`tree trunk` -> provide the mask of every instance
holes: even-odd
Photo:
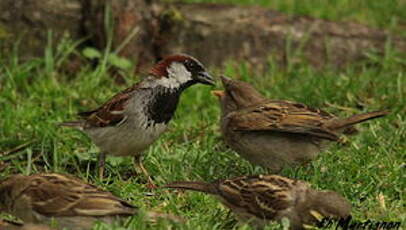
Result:
[[[77,39],[82,38],[83,33],[82,29],[83,15],[83,10],[82,5],[79,0],[0,0],[0,47],[2,54],[9,54],[12,49],[18,44],[19,52],[24,58],[38,57],[44,55],[44,49],[47,45],[48,38],[50,30],[59,40],[65,36]]]
[[[282,63],[289,65],[299,61],[303,61],[302,57],[316,67],[321,67],[328,64],[339,68],[364,58],[366,52],[372,50],[384,53],[386,43],[389,39],[394,47],[402,52],[406,52],[406,40],[383,31],[355,23],[335,22],[302,16],[291,16],[263,8],[217,4],[194,4],[178,3],[166,4],[143,0],[0,0],[0,41],[2,52],[8,52],[16,41],[20,40],[20,53],[25,57],[41,56],[47,43],[47,32],[52,31],[57,40],[68,34],[73,40],[87,38],[85,45],[104,49],[109,39],[105,24],[105,11],[110,8],[114,29],[111,38],[113,51],[120,46],[135,29],[139,32],[120,50],[119,54],[137,62],[139,70],[144,70],[157,60],[168,54],[181,52],[191,54],[209,66],[220,66],[229,60],[246,61],[254,65],[259,70],[263,70],[270,56]]]

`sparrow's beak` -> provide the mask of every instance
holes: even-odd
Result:
[[[223,75],[220,77],[224,87],[225,87],[233,81],[229,78]]]
[[[205,72],[202,72],[198,73],[197,77],[197,81],[203,84],[212,85],[214,86],[215,84],[215,82],[213,78],[209,73]]]
[[[215,90],[211,91],[211,94],[219,98],[220,98],[224,97],[225,93],[223,90]]]

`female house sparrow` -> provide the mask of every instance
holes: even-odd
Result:
[[[290,229],[295,230],[299,230],[304,229],[306,225],[313,225],[321,221],[323,217],[336,218],[344,218],[350,215],[351,207],[350,203],[343,197],[337,193],[332,191],[320,191],[312,189],[306,182],[290,179],[275,175],[259,175],[257,176],[243,176],[230,179],[222,180],[213,183],[197,182],[178,182],[170,183],[164,187],[169,188],[193,190],[210,194],[215,196],[227,207],[231,209],[239,220],[245,222],[247,221],[257,228],[264,228],[266,224],[274,220],[279,222],[283,218],[287,218],[290,223]]]
[[[41,224],[51,224],[55,219],[60,229],[66,228],[73,230],[91,229],[92,225],[98,220],[109,223],[121,217],[126,217],[134,215],[138,213],[137,208],[125,201],[108,192],[86,183],[76,178],[66,175],[51,173],[53,174],[38,174],[29,176],[15,175],[0,181],[0,211],[4,211],[21,219],[26,223]],[[168,214],[163,214],[152,212],[148,212],[145,217],[152,220],[159,218],[164,218],[176,221],[180,220],[179,218]]]
[[[249,84],[241,81],[232,80],[226,77],[222,77],[222,82],[226,91],[215,91],[212,93],[219,97],[222,111],[221,126],[221,130],[226,143],[244,158],[253,163],[269,169],[274,172],[278,172],[285,166],[291,166],[305,163],[315,158],[327,143],[326,140],[331,141],[340,141],[339,135],[342,133],[352,133],[357,130],[352,125],[368,120],[384,116],[389,113],[385,111],[379,111],[354,115],[348,118],[341,119],[331,114],[321,110],[312,108],[300,103],[288,101],[266,99]]]
[[[152,68],[148,77],[123,91],[117,94],[97,109],[87,112],[78,113],[84,120],[64,123],[60,125],[75,127],[86,133],[92,140],[102,151],[99,158],[99,175],[102,179],[104,170],[105,154],[110,154],[116,156],[134,156],[136,165],[147,177],[151,185],[152,182],[141,162],[142,153],[166,130],[168,124],[175,112],[181,94],[184,90],[193,85],[198,83],[214,85],[214,80],[206,71],[202,64],[194,58],[187,55],[179,54],[167,57],[158,63]]]

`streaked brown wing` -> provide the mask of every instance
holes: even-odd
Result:
[[[277,213],[294,206],[295,198],[292,194],[292,185],[294,181],[287,178],[282,177],[274,175],[261,175],[256,178],[252,179],[251,188],[255,198],[255,203],[258,208],[253,210],[258,210],[257,216],[263,216],[263,218],[274,218]]]
[[[261,219],[273,219],[277,213],[293,205],[294,199],[290,193],[290,182],[286,182],[286,178],[275,176],[261,176],[246,176],[223,181],[219,186],[220,194],[227,202],[245,210],[249,213]]]
[[[30,187],[25,191],[25,195],[30,197],[32,201],[32,206],[35,211],[43,215],[50,216],[95,216],[118,215],[133,215],[136,209],[128,203],[114,196],[109,192],[103,191],[92,185],[83,182],[75,178],[59,174],[43,174],[41,175],[36,175],[32,182]]]
[[[280,101],[268,101],[268,102],[231,113],[227,117],[229,118],[231,127],[237,131],[271,131],[302,134],[306,135],[310,135],[321,138],[337,141],[339,138],[336,133],[324,127],[324,123],[328,120],[334,118],[334,116],[321,110],[316,110],[299,103]]]
[[[86,126],[91,127],[100,127],[113,126],[121,122],[125,117],[124,113],[124,109],[132,95],[135,90],[139,87],[140,83],[138,83],[117,94],[108,101],[101,106],[95,110],[84,112],[79,113],[79,116],[83,117],[86,121]]]

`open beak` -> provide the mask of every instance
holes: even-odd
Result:
[[[197,81],[203,84],[212,85],[214,86],[215,85],[215,81],[214,80],[210,74],[206,72],[200,72],[197,77]]]
[[[225,94],[226,93],[222,90],[215,90],[211,91],[211,94],[219,98],[222,98]]]

